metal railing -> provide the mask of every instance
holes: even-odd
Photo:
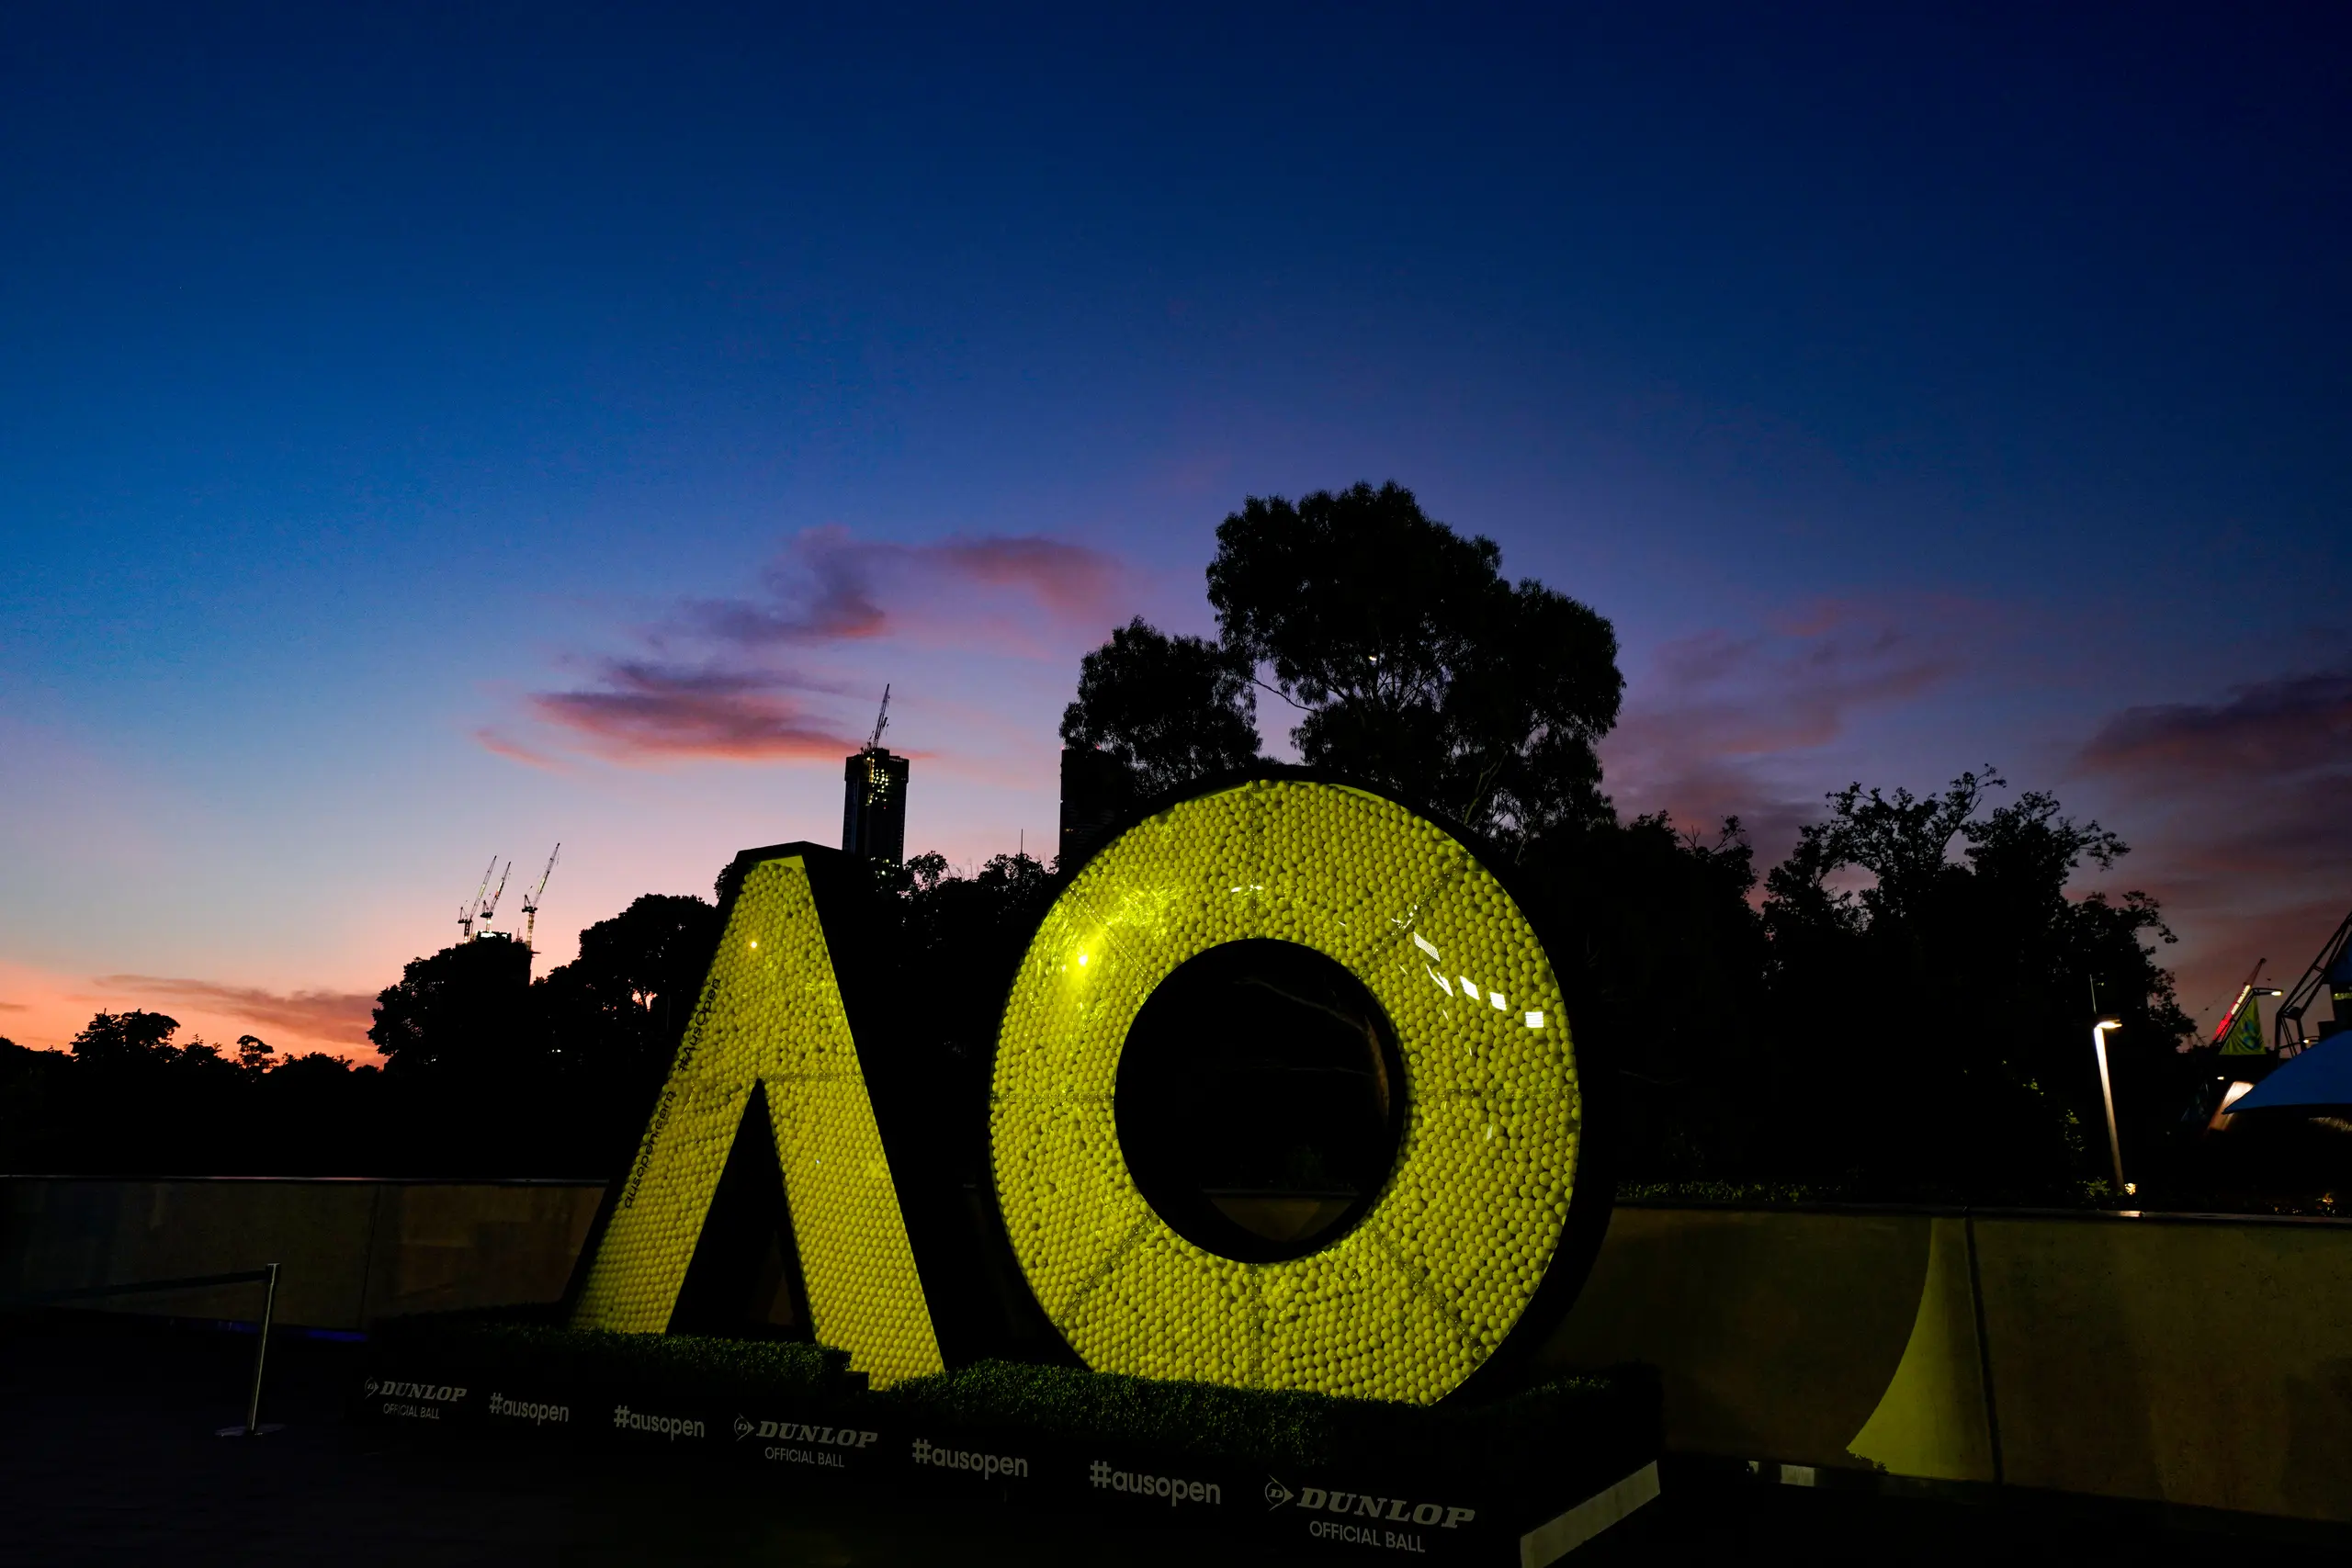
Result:
[[[219,1428],[219,1436],[253,1438],[281,1429],[279,1424],[263,1425],[258,1419],[267,1347],[272,1325],[280,1265],[274,1261],[256,1269],[161,1280],[130,1282],[49,1292],[0,1302],[0,1310],[24,1310],[130,1294],[152,1293],[244,1283],[263,1283],[266,1285],[256,1338],[257,1342],[244,1424]]]

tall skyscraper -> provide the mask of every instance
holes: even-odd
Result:
[[[904,861],[905,818],[910,761],[875,744],[846,758],[842,848],[848,852],[897,863]]]

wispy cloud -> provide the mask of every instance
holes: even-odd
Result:
[[[2078,772],[2114,790],[2146,829],[2136,835],[2152,890],[2196,940],[2182,976],[2185,1000],[2202,1005],[2231,987],[2256,958],[2270,957],[2272,974],[2291,980],[2352,898],[2352,666],[2287,674],[2232,688],[2213,701],[2134,706],[2117,713],[2098,726],[2077,757]]]
[[[1784,777],[1814,754],[1844,738],[1860,715],[1921,698],[1962,668],[1953,624],[1971,618],[1965,606],[1943,605],[1899,620],[1883,610],[1833,601],[1817,604],[1766,630],[1740,635],[1713,630],[1659,646],[1648,670],[1634,672],[1623,721],[1602,746],[1608,786],[1624,811],[1667,811],[1679,821],[1696,826],[1739,815],[1768,858],[1793,841],[1797,824],[1819,812],[1818,791],[1792,793]]]
[[[878,637],[885,632],[889,617],[877,600],[876,580],[882,552],[903,547],[860,542],[837,525],[804,531],[779,557],[761,570],[763,593],[758,598],[689,599],[682,605],[676,628],[654,634],[657,642],[683,634],[745,647],[817,643]]]
[[[2352,769],[2352,668],[2290,675],[2233,688],[2224,700],[2208,704],[2172,704],[2131,707],[2106,720],[2083,750],[2083,763],[2090,771],[2139,776],[2152,780],[2293,778]]]
[[[596,688],[534,694],[527,705],[535,716],[582,739],[594,750],[621,762],[711,758],[741,761],[810,759],[837,760],[858,742],[809,713],[805,702],[784,688],[803,683],[787,674],[673,667],[647,661],[615,660],[607,663]]]
[[[473,737],[477,743],[493,753],[535,768],[556,773],[568,772],[569,764],[561,758],[515,740],[494,727],[483,726],[473,730]]]
[[[278,1031],[302,1039],[345,1045],[365,1044],[375,999],[371,994],[321,991],[275,992],[258,987],[234,986],[197,979],[124,975],[97,976],[91,983],[104,992],[134,996],[141,1004],[157,1007],[184,1002],[212,1015],[244,1021],[246,1032]]]
[[[533,766],[561,766],[553,747],[572,747],[613,761],[836,760],[857,740],[823,700],[849,688],[822,671],[827,654],[859,643],[893,638],[1002,652],[1029,650],[1039,621],[1059,626],[1111,624],[1128,573],[1116,558],[1084,546],[1035,536],[955,536],[918,545],[861,539],[838,525],[803,531],[763,570],[754,596],[688,599],[641,635],[642,654],[594,660],[590,679],[569,689],[532,693],[523,703],[526,720],[545,728],[552,747],[517,739],[508,725],[484,726],[475,736],[485,748]]]
[[[1102,619],[1125,575],[1117,558],[1087,547],[1035,536],[956,536],[919,545],[859,539],[838,525],[803,531],[762,573],[763,593],[756,598],[691,599],[683,605],[675,626],[654,633],[656,645],[684,636],[744,648],[822,644],[901,635],[910,630],[908,605],[928,625],[943,619],[961,626],[988,609],[986,594],[1011,594],[1057,617]]]

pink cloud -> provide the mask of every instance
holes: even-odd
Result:
[[[365,1045],[376,998],[373,994],[319,991],[274,992],[259,987],[227,985],[197,979],[114,975],[96,977],[92,983],[104,990],[136,994],[145,1000],[190,1004],[210,1014],[250,1020],[252,1033],[272,1029],[308,1040]]]
[[[507,737],[489,727],[481,727],[473,731],[473,739],[485,749],[496,754],[535,768],[560,773],[568,771],[567,765],[561,759],[526,746]]]
[[[761,599],[730,598],[687,601],[681,617],[689,635],[748,647],[860,639],[882,635],[889,619],[875,596],[876,568],[895,547],[859,542],[839,525],[803,531],[761,574],[766,594]]]
[[[810,716],[802,702],[776,689],[789,679],[742,671],[689,671],[640,661],[616,661],[606,666],[599,689],[536,694],[527,701],[535,716],[569,731],[608,758],[627,762],[702,759],[742,761],[837,760],[859,743]]]
[[[624,764],[698,761],[835,761],[856,747],[862,728],[829,716],[808,694],[843,695],[843,682],[776,662],[782,649],[821,649],[887,638],[946,643],[956,651],[1031,651],[1040,623],[1067,627],[1116,621],[1113,601],[1126,582],[1126,570],[1115,558],[1087,547],[1036,536],[954,536],[920,545],[861,540],[838,525],[803,531],[761,573],[761,592],[753,596],[690,600],[642,636],[650,656],[602,660],[591,680],[571,689],[534,693],[524,700],[525,715],[566,746]],[[561,767],[560,759],[504,726],[486,726],[474,734],[485,749],[534,767]]]
[[[2233,987],[2255,959],[2268,957],[2271,976],[2290,983],[2352,900],[2352,669],[2292,673],[2233,688],[2217,701],[2142,705],[2117,713],[2098,727],[2076,758],[2079,772],[2114,790],[2139,821],[2140,868],[2186,940],[2180,978],[2186,1003],[2207,1007]]]
[[[0,961],[0,1008],[9,1015],[5,1032],[25,1045],[62,1049],[96,1011],[138,1009],[167,1012],[183,1024],[182,1042],[196,1035],[222,1044],[250,1032],[268,1040],[280,1050],[324,1048],[357,1059],[373,1060],[374,1053],[365,1035],[372,1018],[373,994],[310,989],[285,991],[192,978],[117,974],[83,978]]]
[[[1846,736],[1859,715],[1918,699],[1955,675],[1962,666],[1953,620],[1969,616],[1965,606],[1939,606],[1897,622],[1883,608],[1825,602],[1770,630],[1742,636],[1713,630],[1662,645],[1630,686],[1623,718],[1601,746],[1608,788],[1627,812],[1663,811],[1693,827],[1739,815],[1768,863],[1792,843],[1798,824],[1819,813],[1817,795],[1793,798],[1771,776]]]
[[[2111,773],[2144,773],[2170,779],[2237,777],[2256,770],[2273,774],[2352,768],[2352,669],[2286,676],[2235,687],[2225,701],[2211,704],[2170,704],[2129,708],[2106,721],[2086,747],[2081,760],[2087,770]]]
[[[1637,731],[1672,729],[1682,747],[1699,739],[1709,755],[1759,755],[1823,746],[1841,735],[1853,713],[1863,706],[1905,701],[1935,686],[1953,671],[1953,663],[1945,653],[1921,647],[1911,634],[1886,627],[1843,638],[1821,632],[1736,638],[1713,631],[1664,646],[1657,656],[1664,686],[1625,721]]]
[[[926,621],[944,615],[958,622],[980,607],[971,598],[974,590],[1009,592],[1064,619],[1103,619],[1125,574],[1116,558],[1080,545],[1035,536],[955,536],[921,545],[860,540],[837,525],[803,531],[762,573],[764,597],[690,601],[684,608],[683,626],[688,635],[748,648],[858,640],[902,633],[907,627],[884,602],[922,604]]]
[[[1102,618],[1124,575],[1114,558],[1084,547],[1035,536],[997,536],[970,539],[954,537],[917,549],[947,576],[995,587],[1012,588],[1027,592],[1045,607],[1067,618]]]

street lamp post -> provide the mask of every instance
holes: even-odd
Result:
[[[2093,1027],[2094,1046],[2098,1064],[2116,1188],[2120,1198],[2128,1192],[2123,1174],[2114,1107],[2106,1038],[2108,1032],[2121,1028],[2120,1021],[2109,1018],[2098,1021]]]

